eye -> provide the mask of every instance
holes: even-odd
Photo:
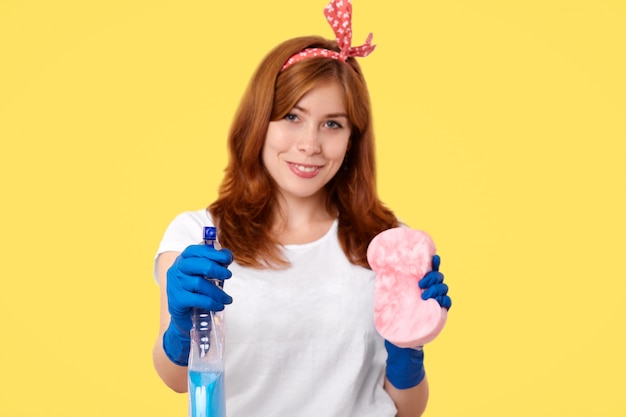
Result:
[[[343,126],[339,123],[333,120],[330,120],[325,123],[325,126],[331,129],[341,129]]]
[[[283,119],[285,120],[294,122],[298,120],[298,116],[292,113],[289,113],[285,115]]]

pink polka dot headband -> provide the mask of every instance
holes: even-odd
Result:
[[[352,35],[352,26],[351,22],[352,10],[351,0],[331,0],[324,10],[324,14],[336,37],[340,52],[335,51],[322,48],[307,48],[295,54],[286,61],[281,70],[281,72],[291,65],[304,59],[315,57],[324,57],[338,60],[345,62],[348,57],[366,57],[375,49],[375,45],[372,45],[372,34],[370,33],[366,40],[365,44],[357,47],[351,47]]]

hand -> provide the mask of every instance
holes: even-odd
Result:
[[[213,311],[222,311],[226,304],[232,303],[232,298],[208,279],[215,279],[222,280],[230,278],[232,274],[226,267],[233,261],[232,253],[227,249],[218,250],[206,245],[193,245],[186,248],[176,259],[174,263],[167,272],[167,286],[168,308],[170,315],[170,324],[163,337],[163,347],[166,354],[171,361],[182,366],[187,366],[190,342],[189,332],[192,326],[191,316],[195,308]]]
[[[220,311],[224,309],[224,305],[232,303],[232,298],[208,279],[216,279],[223,280],[231,277],[231,272],[226,268],[233,260],[232,253],[227,249],[218,250],[205,245],[191,245],[184,250],[167,272],[167,285],[168,309],[172,320],[181,331],[188,332],[191,328],[191,315],[194,308],[199,308],[212,311]]]
[[[452,304],[451,298],[447,295],[448,287],[443,281],[445,276],[439,271],[440,259],[439,255],[434,255],[432,261],[432,270],[425,275],[418,283],[419,287],[424,290],[421,297],[425,300],[432,298],[436,300],[440,305],[442,307],[449,310]]]
[[[413,387],[419,384],[425,376],[423,361],[424,359],[424,353],[421,346],[414,348],[400,348],[385,339],[385,346],[388,354],[386,370],[386,376],[393,386],[399,389],[405,389]],[[439,271],[440,261],[439,255],[434,255],[432,261],[432,270],[425,275],[418,283],[419,287],[423,289],[422,298],[425,300],[432,298],[436,300],[440,306],[449,310],[452,304],[451,299],[447,294],[448,290],[448,286],[443,282],[445,276]]]

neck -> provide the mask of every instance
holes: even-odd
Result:
[[[320,238],[327,232],[335,218],[337,217],[335,212],[329,212],[325,205],[325,201],[323,198],[309,199],[287,199],[279,197],[279,208],[276,214],[275,221],[272,229],[281,244],[298,244],[311,242]]]

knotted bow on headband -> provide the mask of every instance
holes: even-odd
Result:
[[[293,55],[283,66],[281,72],[291,65],[304,59],[314,57],[324,57],[338,60],[345,62],[348,57],[364,57],[368,55],[375,49],[375,45],[372,45],[372,32],[367,38],[365,44],[357,47],[351,47],[352,35],[352,26],[351,22],[352,12],[351,0],[331,0],[324,10],[324,14],[334,33],[341,52],[320,48],[307,48],[300,52]]]

